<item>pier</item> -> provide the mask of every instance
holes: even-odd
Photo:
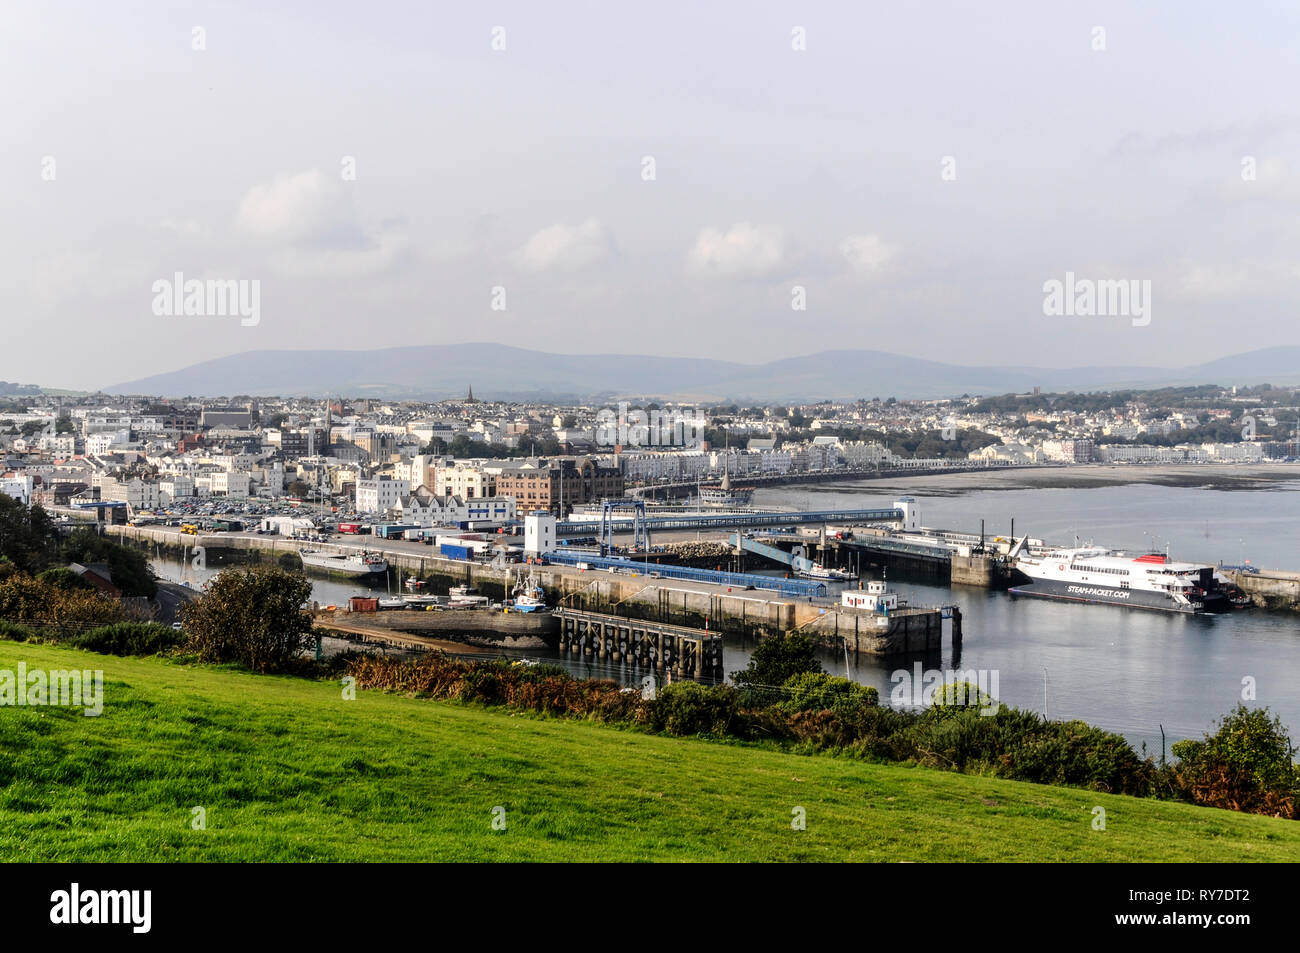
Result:
[[[647,620],[563,607],[554,611],[559,621],[560,651],[603,661],[629,664],[670,679],[675,678],[721,681],[725,677],[722,636],[702,630]]]

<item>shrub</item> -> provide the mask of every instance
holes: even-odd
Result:
[[[972,708],[978,710],[991,709],[999,704],[990,694],[981,690],[978,686],[967,681],[946,682],[937,686],[930,704],[931,708],[946,712]]]
[[[47,625],[96,625],[120,621],[125,618],[125,611],[120,603],[100,595],[93,591],[67,591],[49,582],[19,573],[12,573],[0,583],[0,617],[13,622]]]
[[[786,698],[778,704],[786,712],[831,711],[841,718],[855,718],[861,708],[878,705],[878,692],[874,687],[864,686],[846,679],[821,672],[805,672],[791,677],[782,685],[786,692]]]
[[[36,637],[35,632],[29,627],[16,623],[0,620],[0,639],[18,642],[24,642],[29,641]]]
[[[300,607],[311,595],[311,585],[303,572],[289,572],[279,568],[261,566],[252,568],[233,568],[222,571],[209,585],[203,597],[183,608],[184,629],[187,636],[186,648],[204,662],[234,662],[260,672],[285,669],[313,642],[313,621]]]
[[[1216,732],[1200,741],[1187,740],[1174,743],[1172,751],[1179,760],[1168,772],[1173,788],[1179,795],[1196,803],[1255,813],[1292,818],[1300,817],[1300,767],[1294,763],[1292,743],[1279,718],[1269,716],[1268,709],[1249,709],[1241,704],[1222,720]]]
[[[694,682],[684,682],[667,686],[659,690],[650,710],[650,723],[654,730],[677,736],[693,735],[724,736],[734,733],[738,706],[735,690],[728,686],[706,687]]]
[[[816,658],[814,643],[807,635],[797,632],[768,635],[756,647],[745,670],[733,673],[733,679],[740,687],[763,686],[780,686],[795,675],[822,672],[822,667]]]
[[[152,655],[166,652],[176,647],[184,640],[184,636],[168,626],[152,622],[121,622],[95,628],[79,634],[68,640],[68,644],[91,651],[121,656],[134,655]]]

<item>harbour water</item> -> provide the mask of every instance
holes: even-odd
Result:
[[[1224,615],[1195,617],[1138,609],[1016,598],[1000,592],[890,581],[901,596],[919,604],[959,603],[963,611],[964,636],[959,659],[946,642],[940,657],[921,660],[927,667],[998,672],[1000,700],[1018,707],[1048,712],[1052,718],[1077,718],[1117,732],[1159,754],[1163,726],[1167,742],[1200,735],[1238,703],[1253,683],[1256,706],[1267,706],[1300,738],[1300,615],[1246,610]],[[1072,544],[1075,538],[1118,549],[1144,550],[1150,542],[1181,559],[1300,569],[1300,486],[1294,481],[1269,482],[1248,490],[1135,484],[1067,488],[1027,485],[985,490],[976,475],[965,485],[952,479],[781,487],[757,491],[754,503],[765,508],[886,506],[902,492],[917,498],[926,525],[979,533],[982,517],[988,534],[1008,535],[1013,517],[1017,535],[1029,534],[1054,543]],[[892,674],[913,661],[872,659],[850,666],[855,678],[888,695]],[[728,669],[740,666],[746,654],[728,647]],[[844,672],[844,659],[824,659],[827,670]]]
[[[887,701],[896,673],[920,663],[923,669],[984,670],[997,675],[998,697],[1006,703],[1108,728],[1159,756],[1163,725],[1166,745],[1181,738],[1198,737],[1254,689],[1253,705],[1269,707],[1300,738],[1300,615],[1247,610],[1220,616],[1193,617],[1145,610],[1014,598],[1005,593],[963,587],[952,589],[894,579],[890,586],[915,604],[959,603],[965,620],[961,654],[955,657],[947,639],[941,652],[914,658],[845,658],[843,653],[824,652],[824,668],[876,687]],[[756,492],[755,505],[782,509],[886,506],[902,492],[920,500],[925,524],[978,532],[981,516],[988,534],[1007,534],[1014,516],[1016,532],[1070,544],[1075,536],[1114,548],[1145,549],[1151,541],[1177,558],[1300,569],[1300,485],[1292,482],[1229,490],[1137,484],[1081,488],[1022,486],[989,491],[972,480],[965,490],[950,480],[931,486],[919,481],[779,487]],[[640,673],[628,667],[572,660],[549,650],[505,651],[558,662],[577,674],[636,683]],[[361,583],[313,577],[315,599],[342,605],[350,595],[377,592]],[[154,567],[163,578],[199,584],[214,571],[198,571],[175,560],[155,560]],[[725,647],[728,672],[745,667],[752,648],[730,639]]]

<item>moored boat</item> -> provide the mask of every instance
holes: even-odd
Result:
[[[1212,566],[1171,560],[1165,553],[1149,553],[1136,556],[1099,547],[1083,547],[1048,551],[1019,557],[1015,565],[1031,582],[1009,588],[1011,594],[1080,602],[1127,606],[1183,613],[1212,613],[1228,611],[1232,605],[1228,593],[1219,585]]]
[[[311,568],[354,577],[383,573],[387,571],[388,562],[381,556],[363,551],[358,554],[341,554],[305,550],[298,553],[305,568]]]

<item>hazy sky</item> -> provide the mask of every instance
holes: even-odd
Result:
[[[0,8],[0,281],[6,320],[0,379],[85,389],[108,385],[243,350],[310,346],[340,349],[489,340],[549,350],[715,356],[754,362],[836,348],[873,348],[961,363],[1181,365],[1276,343],[1299,344],[1300,226],[1300,5],[1289,3],[495,3],[5,2]],[[1140,328],[1125,318],[1044,316],[1044,283],[1070,271],[1083,278],[1150,280],[1151,322]],[[260,319],[155,316],[154,281],[186,278],[260,281]],[[794,287],[805,288],[806,311],[792,309]],[[505,288],[505,311],[492,310],[493,288]]]

